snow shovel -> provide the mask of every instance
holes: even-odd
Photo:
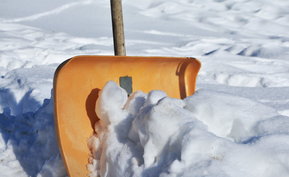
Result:
[[[121,8],[121,0],[111,0],[114,39],[115,53],[116,56],[76,56],[64,62],[57,68],[54,78],[55,122],[59,145],[64,162],[69,176],[74,177],[83,177],[88,175],[87,167],[90,151],[87,145],[87,141],[90,136],[94,134],[94,125],[98,119],[94,110],[99,91],[104,86],[106,82],[112,80],[120,84],[128,93],[139,90],[146,92],[153,90],[163,90],[171,97],[180,98],[184,98],[195,93],[196,77],[200,67],[200,62],[193,58],[161,57],[139,57],[125,56],[125,51],[123,30]]]

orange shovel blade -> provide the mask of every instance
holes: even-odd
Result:
[[[94,124],[98,119],[94,111],[95,105],[99,90],[104,86],[106,82],[111,80],[119,83],[120,77],[130,77],[132,91],[140,90],[147,93],[151,90],[163,90],[171,97],[180,98],[184,98],[193,94],[195,90],[196,81],[196,77],[200,67],[200,63],[197,59],[189,58],[157,57],[138,57],[116,56],[78,56],[66,61],[59,66],[55,74],[54,81],[55,120],[58,137],[58,142],[61,149],[62,157],[65,163],[68,174],[72,177],[82,177],[87,176],[88,172],[86,167],[90,153],[87,144],[87,140],[94,132]]]

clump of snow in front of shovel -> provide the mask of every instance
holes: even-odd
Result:
[[[271,108],[247,99],[230,95],[207,90],[199,90],[193,95],[183,100],[171,98],[161,91],[152,91],[147,94],[138,91],[128,97],[126,92],[114,82],[108,82],[101,91],[96,104],[96,112],[100,120],[95,126],[96,135],[90,138],[89,145],[92,154],[88,168],[91,176],[111,177],[150,176],[173,177],[179,176],[186,177],[194,176],[251,177],[268,177],[285,176],[289,174],[289,130],[289,118],[277,114],[275,110]]]

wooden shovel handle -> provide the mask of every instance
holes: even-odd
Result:
[[[116,56],[124,56],[126,55],[125,44],[124,29],[123,20],[122,9],[122,5],[121,0],[111,0],[111,7],[112,25],[113,32],[114,48],[114,52]]]

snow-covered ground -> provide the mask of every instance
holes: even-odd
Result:
[[[196,176],[289,176],[289,140],[289,49],[289,1],[283,0],[201,0],[145,0],[141,1],[123,0],[123,5],[127,50],[127,55],[156,56],[189,56],[198,58],[203,64],[197,82],[198,92],[193,96],[181,101],[167,99],[153,103],[149,98],[143,99],[154,108],[155,112],[150,113],[152,121],[157,115],[161,119],[167,115],[174,119],[173,113],[179,110],[180,119],[191,123],[185,126],[196,125],[179,134],[184,136],[177,141],[169,140],[175,153],[164,156],[165,149],[149,147],[157,152],[144,156],[145,148],[139,151],[144,154],[137,154],[135,168],[128,173],[148,175],[154,174],[189,176],[193,171]],[[0,176],[66,176],[55,138],[53,119],[52,81],[55,69],[61,62],[75,55],[113,55],[109,1],[91,0],[8,0],[0,0],[0,155]],[[152,139],[156,135],[152,134],[142,141],[139,148],[143,147],[147,142],[156,141]],[[132,107],[140,112],[140,104],[131,102]],[[169,137],[164,137],[158,146],[162,147]],[[127,113],[137,117],[130,108]],[[181,144],[178,148],[173,146],[174,142]],[[153,161],[152,158],[171,160]],[[143,125],[134,121],[131,125]],[[143,124],[151,127],[150,121]],[[133,128],[136,134],[140,130]],[[192,115],[190,120],[185,116]],[[159,113],[158,109],[166,109]],[[123,166],[119,173],[127,167]],[[160,99],[157,95],[153,100]],[[172,125],[171,129],[177,128]]]

